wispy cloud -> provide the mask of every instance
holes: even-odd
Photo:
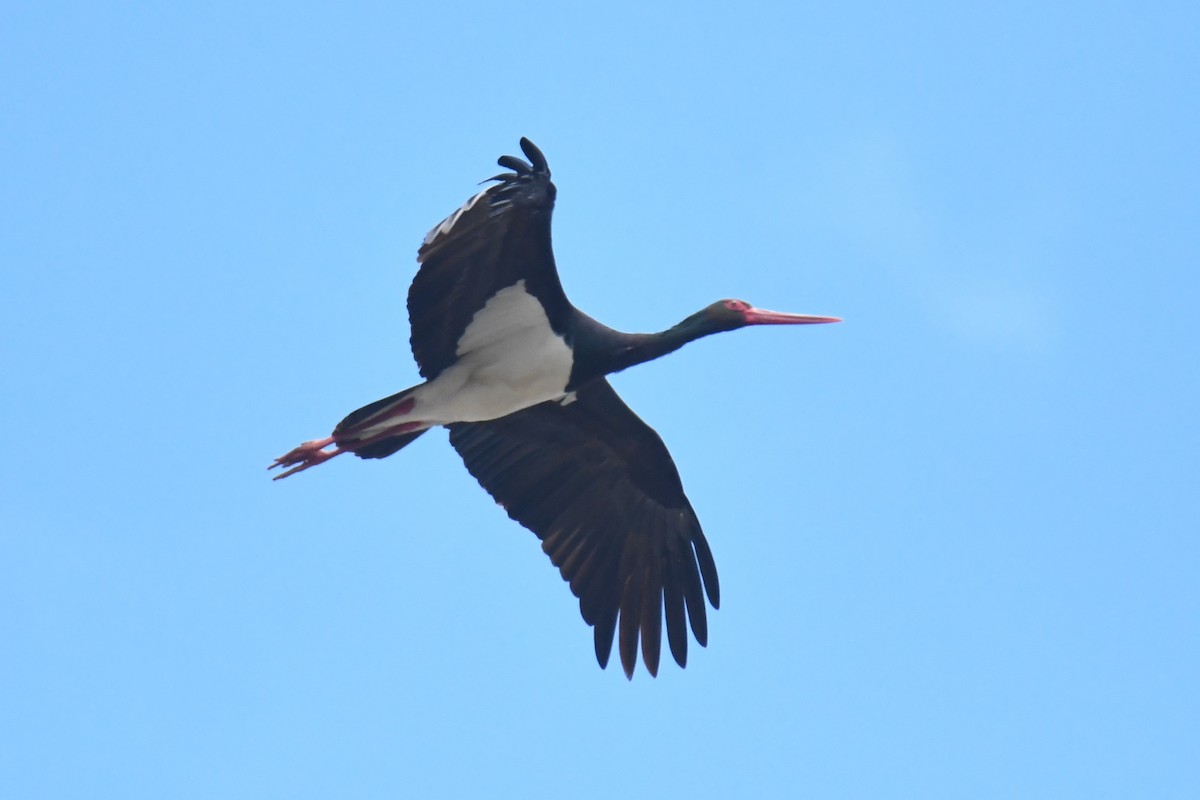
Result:
[[[871,253],[912,296],[903,299],[909,307],[922,308],[932,321],[967,345],[1012,350],[1033,350],[1048,346],[1054,337],[1053,298],[1044,276],[1053,269],[1051,256],[1045,251],[1046,230],[1060,214],[1046,213],[1046,198],[1035,198],[1019,207],[997,209],[986,201],[963,209],[946,187],[932,188],[937,177],[916,173],[918,159],[907,157],[899,139],[874,132],[846,143],[828,159],[826,176],[830,222]]]

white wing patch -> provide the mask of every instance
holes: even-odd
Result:
[[[480,421],[494,419],[537,404],[564,397],[573,362],[573,353],[561,336],[555,333],[540,302],[525,290],[525,280],[497,292],[474,316],[458,343],[455,363],[416,391],[415,417],[438,424]]]
[[[557,340],[561,345],[562,341],[552,330],[547,316],[540,302],[525,289],[526,281],[522,279],[513,285],[499,291],[489,299],[483,308],[476,312],[459,341],[456,350],[456,355],[460,358],[475,351],[502,348],[501,357],[507,357],[519,350],[510,344],[516,339],[526,339],[535,334],[540,338]]]
[[[430,230],[423,241],[423,246],[427,246],[439,236],[448,234],[453,227],[465,212],[469,210],[489,191],[486,189],[468,199],[463,206],[458,209],[434,228]]]

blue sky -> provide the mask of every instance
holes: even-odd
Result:
[[[1200,482],[1197,309],[1200,305],[1200,12],[1190,3],[935,4],[478,4],[9,4],[0,25],[0,352],[0,406],[8,435],[0,475],[0,796],[17,798],[600,797],[1195,797],[1200,791]],[[763,307],[845,317],[837,327],[756,329],[708,339],[615,378],[617,390],[668,442],[718,560],[724,601],[686,671],[666,662],[658,679],[598,670],[577,605],[530,535],[491,503],[438,432],[382,463],[341,460],[274,485],[264,467],[300,440],[323,435],[350,409],[416,382],[403,303],[420,237],[475,190],[524,134],[545,149],[559,187],[554,240],[565,289],[584,311],[627,331],[662,329],[718,297],[741,297]]]

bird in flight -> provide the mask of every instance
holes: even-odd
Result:
[[[658,673],[664,615],[670,653],[681,667],[687,666],[687,622],[700,646],[708,644],[705,595],[715,610],[719,605],[719,585],[714,559],[670,455],[657,433],[628,408],[605,376],[667,354],[700,337],[752,325],[833,323],[838,318],[767,311],[740,300],[721,299],[660,333],[625,333],[609,328],[573,307],[561,287],[551,246],[551,217],[557,192],[544,154],[525,137],[519,143],[527,160],[505,155],[497,163],[508,170],[429,232],[418,251],[419,268],[408,293],[412,351],[425,382],[352,411],[325,438],[307,441],[274,461],[282,479],[348,451],[365,460],[389,457],[434,426],[444,426],[468,470],[513,519],[532,531],[579,601],[583,619],[593,628],[595,653],[601,668],[607,666],[615,636],[625,674],[632,679],[640,640],[643,663],[652,676]]]

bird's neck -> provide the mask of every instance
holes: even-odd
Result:
[[[577,311],[571,335],[571,343],[574,350],[574,365],[568,387],[574,389],[597,377],[621,371],[635,365],[655,359],[672,352],[692,341],[720,330],[705,312],[698,312],[672,327],[658,333],[626,333],[614,330]]]
[[[696,314],[661,332],[645,334],[625,334],[623,345],[614,352],[611,365],[607,372],[616,372],[638,364],[653,360],[677,350],[686,344],[708,335],[718,332],[701,314]]]

